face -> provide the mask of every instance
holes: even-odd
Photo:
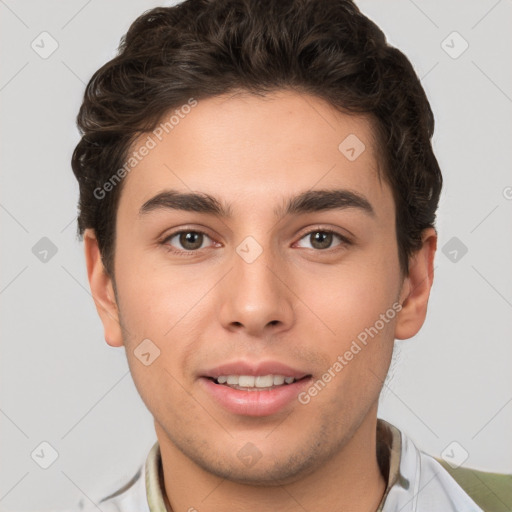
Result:
[[[250,95],[222,96],[199,101],[168,133],[145,134],[134,147],[135,151],[148,142],[148,134],[156,143],[125,178],[117,214],[115,256],[116,310],[112,314],[120,323],[104,320],[106,340],[113,346],[124,344],[133,379],[142,398],[154,418],[160,443],[171,444],[206,471],[234,481],[273,484],[292,480],[321,466],[334,453],[339,453],[359,427],[376,415],[378,397],[390,363],[405,285],[400,272],[395,227],[395,208],[390,187],[379,175],[379,160],[369,120],[341,114],[316,97],[281,91],[262,98]],[[200,194],[202,198],[184,198],[178,194]]]

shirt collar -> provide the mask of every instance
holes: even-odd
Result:
[[[384,494],[376,512],[382,512],[387,496],[390,490],[400,477],[401,442],[401,433],[396,427],[382,419],[377,418],[377,458],[381,472],[387,482],[386,488]],[[150,512],[167,512],[163,494],[164,484],[160,448],[157,440],[151,449],[148,455],[145,466],[146,493]]]
[[[387,482],[384,494],[376,512],[382,512],[387,497],[392,487],[401,479],[400,470],[400,466],[402,446],[402,442],[400,430],[393,425],[379,418],[377,420],[377,456],[380,469],[382,474]]]

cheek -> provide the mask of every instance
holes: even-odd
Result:
[[[176,354],[171,354],[164,348],[158,358],[148,366],[143,365],[136,357],[128,357],[131,374],[138,393],[153,417],[173,431],[185,429],[186,432],[195,423],[200,424],[204,419],[204,411],[188,392],[184,388],[185,382],[179,371],[180,364],[176,362]]]
[[[306,295],[313,311],[317,314],[319,320],[315,320],[315,324],[322,328],[335,343],[344,342],[355,338],[359,333],[372,326],[384,315],[389,311],[384,327],[379,321],[378,327],[383,336],[392,336],[392,321],[396,315],[392,307],[397,299],[399,290],[399,273],[391,264],[387,267],[377,261],[367,265],[353,266],[345,269],[341,268],[336,275],[331,274],[328,279],[324,280],[325,286],[319,287],[316,280],[316,287],[312,287]]]
[[[197,340],[201,340],[201,331],[205,318],[211,318],[208,300],[201,301],[211,287],[210,283],[203,279],[199,280],[196,272],[195,281],[192,273],[168,268],[156,270],[149,265],[145,267],[136,265],[133,259],[131,264],[119,268],[119,281],[120,315],[127,356],[135,380],[142,386],[156,388],[166,382],[173,387],[173,376],[182,381],[183,364],[197,348]],[[150,353],[150,358],[157,356],[154,363],[146,368],[139,359],[143,350]]]
[[[334,407],[349,411],[351,407],[360,408],[362,403],[372,404],[379,393],[388,370],[392,355],[394,340],[394,329],[397,313],[393,306],[397,298],[399,285],[399,276],[398,267],[391,264],[387,266],[376,257],[371,263],[352,266],[344,272],[340,269],[338,278],[326,280],[327,288],[315,288],[316,293],[308,295],[311,305],[322,322],[315,318],[313,330],[324,333],[322,343],[328,363],[326,370],[331,368],[333,387],[320,400],[326,402],[325,407]]]
[[[183,286],[183,278],[179,272],[154,268],[141,258],[135,256],[120,258],[122,262],[116,270],[121,313],[123,317],[131,339],[138,338],[149,338],[165,342],[171,329],[187,311],[191,307],[190,303],[193,299],[195,286]]]

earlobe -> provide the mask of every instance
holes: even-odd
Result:
[[[104,328],[104,334],[106,342],[113,347],[119,347],[123,345],[122,333],[119,322],[118,307],[116,301],[111,277],[107,273],[102,262],[101,255],[94,230],[90,229],[86,229],[83,236],[84,242],[84,247],[88,278],[94,302]]]
[[[404,280],[400,296],[400,301],[402,305],[402,309],[397,317],[395,328],[395,339],[407,339],[417,334],[424,322],[426,317],[428,301],[433,280],[433,262],[435,253],[437,246],[437,234],[434,228],[428,228],[423,231],[422,240],[422,247],[412,255],[409,261],[409,274]]]

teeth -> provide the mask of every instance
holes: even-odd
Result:
[[[265,376],[259,376],[255,378],[255,386],[259,388],[270,387],[271,387],[275,384],[274,381],[276,378],[280,378],[277,375],[274,379],[272,375],[267,375]]]
[[[295,381],[295,377],[287,377],[280,375],[249,376],[247,375],[229,375],[227,376],[220,376],[215,380],[220,384],[224,384],[246,388],[268,388],[274,386],[279,386],[285,383],[290,384]]]
[[[255,381],[255,377],[253,376],[239,376],[238,379],[238,385],[242,387],[254,387]]]

